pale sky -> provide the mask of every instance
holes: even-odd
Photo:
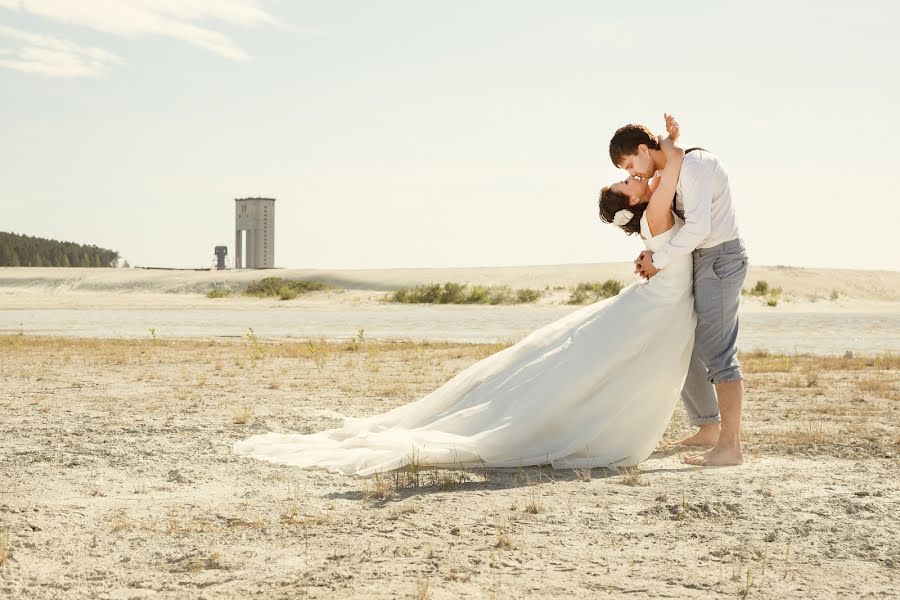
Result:
[[[898,3],[885,1],[640,2],[437,1],[112,0],[0,0],[0,230],[96,245],[117,250],[134,266],[209,266],[215,245],[234,245],[234,198],[250,196],[276,197],[276,266],[294,268],[351,268],[483,266],[630,261],[642,245],[597,218],[597,191],[626,174],[612,167],[607,152],[609,137],[622,124],[639,121],[661,132],[664,110],[680,119],[685,145],[700,145],[716,153],[729,171],[740,225],[753,264],[900,269],[900,255],[892,246],[900,216],[894,153],[900,134]]]

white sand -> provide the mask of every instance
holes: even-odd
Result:
[[[0,421],[0,599],[263,598],[455,599],[460,598],[900,598],[900,491],[897,484],[900,449],[900,375],[896,361],[749,358],[744,437],[748,462],[740,468],[698,469],[681,464],[678,451],[663,450],[641,465],[640,485],[630,486],[616,473],[539,469],[473,470],[459,485],[443,485],[426,470],[420,487],[405,485],[385,499],[370,498],[376,482],[271,464],[232,455],[232,443],[264,431],[317,431],[338,424],[338,415],[363,416],[379,413],[420,397],[498,347],[401,344],[317,346],[315,354],[303,343],[264,345],[262,360],[248,341],[70,340],[11,336],[0,341]],[[680,404],[665,438],[671,441],[688,432]]]

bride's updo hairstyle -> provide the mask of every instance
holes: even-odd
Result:
[[[640,221],[647,205],[642,203],[632,206],[629,205],[629,197],[622,193],[613,191],[608,186],[601,189],[598,203],[599,207],[599,215],[601,220],[606,223],[614,223],[616,213],[621,210],[629,210],[633,215],[632,219],[620,227],[628,234],[637,233],[640,235]]]

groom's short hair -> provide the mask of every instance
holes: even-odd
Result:
[[[624,126],[617,130],[610,141],[609,150],[610,157],[615,167],[619,168],[626,156],[637,154],[639,145],[644,144],[653,149],[659,149],[659,143],[657,137],[646,126],[635,124],[630,124]]]

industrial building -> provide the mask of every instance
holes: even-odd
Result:
[[[275,199],[269,198],[245,198],[236,200],[236,227],[235,250],[233,258],[234,268],[242,268],[257,269],[274,268],[275,261],[274,252],[274,219]]]

